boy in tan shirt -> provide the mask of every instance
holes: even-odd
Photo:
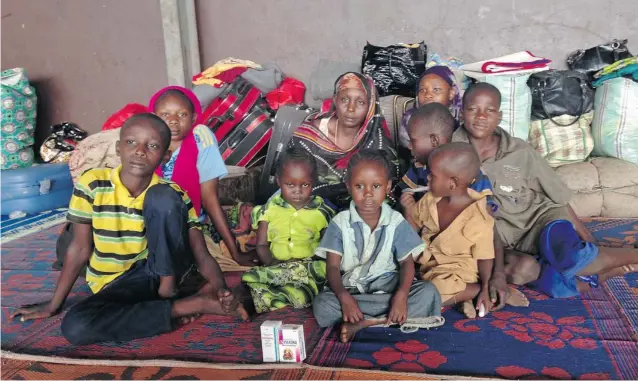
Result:
[[[487,196],[492,194],[488,191],[478,192],[470,188],[478,175],[480,163],[478,155],[472,146],[466,143],[452,143],[440,146],[431,153],[428,164],[431,172],[428,179],[430,190],[417,204],[412,216],[415,224],[428,246],[419,260],[421,267],[421,279],[432,282],[439,292],[444,306],[460,303],[464,314],[470,318],[476,317],[476,311],[483,317],[492,307],[488,289],[492,271],[494,256],[494,220],[487,207]],[[513,288],[507,304],[525,306],[529,305],[526,298]],[[475,306],[471,301],[477,297]]]

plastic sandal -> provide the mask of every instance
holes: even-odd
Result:
[[[577,279],[585,283],[587,283],[593,288],[598,288],[600,284],[599,280],[599,276],[596,274],[597,275],[583,276],[576,276]]]
[[[400,327],[400,331],[406,334],[415,333],[421,328],[427,329],[439,327],[445,323],[445,318],[441,316],[430,316],[432,317],[407,319],[405,323]]]

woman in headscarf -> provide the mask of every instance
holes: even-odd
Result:
[[[339,77],[336,81],[332,105],[328,112],[311,114],[294,133],[290,145],[305,149],[317,159],[318,169],[318,182],[312,193],[321,197],[338,211],[349,206],[349,197],[344,181],[345,173],[349,159],[361,149],[368,148],[383,150],[395,167],[392,180],[398,179],[398,159],[385,120],[381,114],[376,89],[371,78],[358,73],[348,72]]]
[[[425,71],[421,76],[417,84],[414,108],[405,113],[400,127],[399,136],[400,143],[402,147],[408,147],[409,139],[407,132],[407,125],[410,117],[414,110],[425,104],[432,103],[439,103],[449,108],[452,115],[457,122],[457,127],[462,107],[462,99],[459,88],[456,83],[456,78],[453,72],[446,66],[432,66]]]

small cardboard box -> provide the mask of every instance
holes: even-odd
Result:
[[[306,357],[306,353],[304,336],[303,325],[284,324],[279,329],[279,362],[289,362],[300,363],[304,361]]]
[[[263,362],[277,362],[279,359],[278,343],[279,333],[278,335],[279,330],[282,325],[282,321],[265,321],[261,326],[261,338],[263,357]]]

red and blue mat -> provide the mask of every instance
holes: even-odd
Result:
[[[468,320],[452,309],[445,312],[446,324],[439,328],[405,335],[397,329],[373,328],[360,332],[352,343],[340,344],[336,329],[320,330],[309,310],[283,310],[260,316],[252,323],[244,323],[233,318],[206,316],[167,335],[129,342],[84,346],[71,346],[60,334],[61,315],[48,319],[31,322],[9,321],[7,316],[19,305],[44,301],[52,295],[59,273],[50,269],[55,257],[55,242],[59,227],[53,227],[4,244],[2,248],[2,350],[35,355],[121,360],[138,359],[164,359],[248,364],[262,362],[259,326],[264,320],[282,320],[286,323],[304,324],[308,351],[307,364],[328,367],[366,368],[436,374],[484,376],[526,379],[638,379],[638,273],[612,280],[581,298],[553,300],[526,288],[522,289],[531,301],[530,308],[506,308],[483,319]],[[610,246],[634,246],[638,237],[638,220],[591,220],[586,223],[599,241]],[[86,285],[79,282],[73,290],[68,305],[89,293]]]

